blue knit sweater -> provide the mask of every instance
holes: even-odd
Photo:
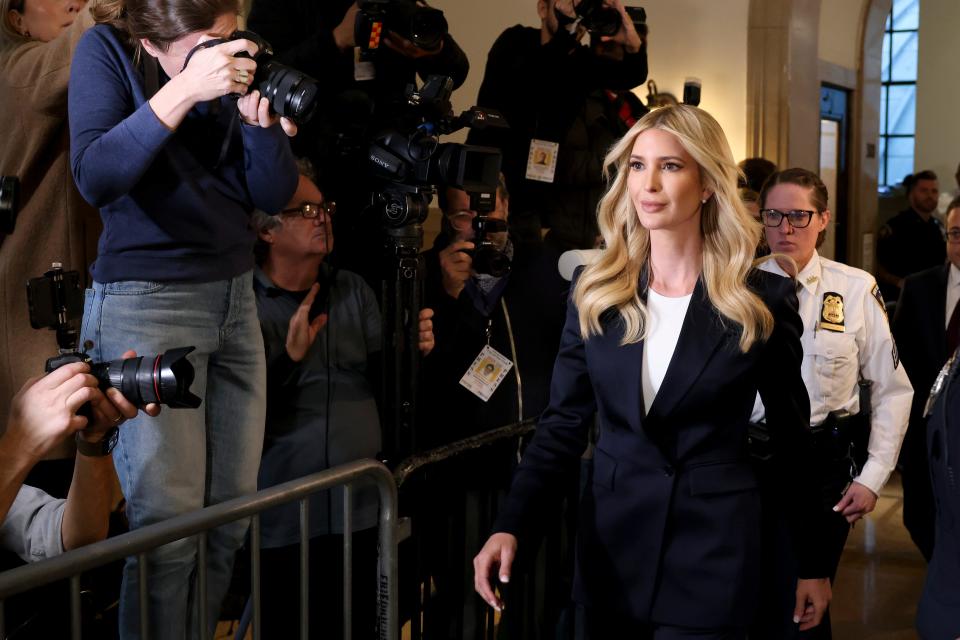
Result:
[[[99,207],[104,227],[92,272],[96,281],[143,280],[166,282],[205,282],[228,279],[252,269],[254,262],[252,251],[255,235],[249,219],[254,208],[274,213],[286,205],[295,190],[299,174],[286,137],[278,125],[267,129],[235,123],[226,156],[218,163],[231,120],[238,111],[234,100],[224,96],[218,106],[203,102],[192,109],[176,131],[171,131],[156,117],[145,96],[143,72],[135,66],[119,32],[108,25],[97,25],[83,36],[74,55],[69,86],[69,111],[72,171],[80,192],[92,205]],[[168,80],[160,70],[160,86]]]

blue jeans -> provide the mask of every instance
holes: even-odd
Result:
[[[87,293],[81,342],[93,341],[89,354],[98,362],[119,358],[126,349],[135,349],[141,357],[183,346],[196,346],[189,358],[197,373],[191,390],[204,400],[199,409],[164,409],[157,419],[142,415],[124,425],[113,457],[127,503],[126,511],[132,530],[255,491],[265,423],[266,377],[264,353],[250,272],[229,280],[199,284],[128,281],[94,285]],[[195,538],[168,544],[148,554],[149,619],[152,638],[164,640],[201,637],[197,630],[199,612],[195,584],[197,549]],[[207,620],[211,636],[231,577],[235,552],[243,544],[249,521],[243,520],[207,532]],[[120,605],[120,632],[123,639],[139,637],[138,562],[131,556],[125,565]]]

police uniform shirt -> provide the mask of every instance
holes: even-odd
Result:
[[[810,398],[812,426],[822,423],[831,411],[860,412],[858,377],[873,381],[871,392],[872,414],[867,461],[856,481],[878,494],[894,469],[907,427],[913,391],[905,371],[900,363],[876,281],[865,271],[822,258],[815,252],[798,277],[799,312],[804,326],[802,341],[804,354],[802,374]],[[772,258],[761,265],[761,269],[786,276],[784,272]],[[753,420],[763,420],[765,411],[758,395],[753,414]]]

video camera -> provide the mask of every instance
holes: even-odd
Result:
[[[448,24],[441,10],[420,5],[414,0],[359,0],[355,27],[354,40],[360,48],[362,57],[366,59],[379,48],[386,31],[390,31],[408,40],[421,49],[432,51],[439,48],[444,37],[448,32]]]
[[[133,404],[142,408],[151,403],[165,404],[172,408],[198,408],[202,400],[189,391],[195,375],[194,369],[186,356],[194,350],[193,346],[174,349],[156,355],[114,360],[109,362],[95,362],[85,353],[77,351],[79,338],[78,325],[83,313],[83,290],[80,284],[80,274],[76,271],[63,271],[61,263],[55,263],[43,276],[31,279],[27,286],[30,321],[34,329],[56,329],[59,354],[47,360],[45,369],[48,373],[64,365],[75,362],[90,364],[91,372],[98,380],[100,389],[116,388]]]
[[[491,201],[499,181],[501,155],[498,149],[453,143],[439,143],[439,136],[466,128],[507,127],[504,118],[497,112],[474,107],[455,117],[450,100],[454,82],[447,76],[431,75],[419,90],[409,84],[405,93],[407,109],[398,128],[385,131],[375,137],[368,149],[367,157],[373,174],[382,184],[372,195],[372,205],[379,210],[386,225],[394,228],[422,222],[425,218],[437,185],[457,187],[471,194],[487,193]]]
[[[0,176],[0,233],[8,235],[13,233],[15,226],[19,202],[19,181],[17,177],[13,176]]]

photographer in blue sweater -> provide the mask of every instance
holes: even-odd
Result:
[[[94,9],[95,26],[83,36],[74,55],[69,95],[72,170],[82,196],[99,208],[104,227],[93,269],[94,287],[88,290],[81,338],[96,361],[116,359],[128,345],[145,354],[180,345],[196,346],[190,358],[197,372],[193,390],[204,400],[199,410],[175,410],[123,432],[113,455],[133,529],[255,491],[265,417],[265,363],[252,283],[254,233],[249,222],[253,208],[276,213],[289,201],[297,185],[297,170],[286,135],[295,134],[295,124],[272,114],[267,100],[250,88],[256,69],[257,45],[248,39],[233,39],[239,7],[236,0],[107,0]],[[181,539],[149,554],[149,627],[153,638],[199,637],[213,631],[231,577],[234,554],[245,538],[247,522],[238,522],[210,531],[206,539],[207,601],[196,602],[196,541]],[[130,557],[124,571],[119,627],[123,638],[139,637],[138,562]],[[209,630],[198,630],[199,606],[205,606]]]

